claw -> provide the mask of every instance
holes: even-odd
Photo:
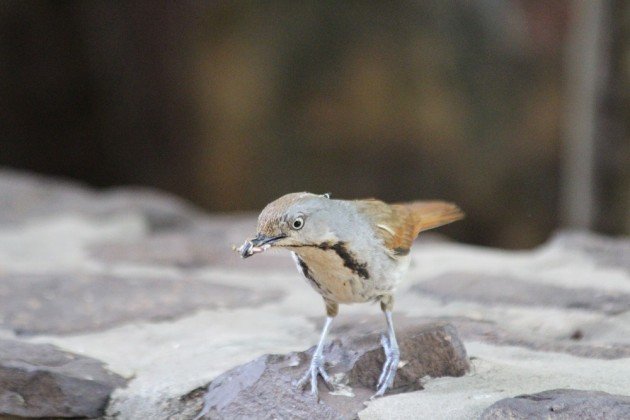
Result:
[[[323,367],[319,367],[318,371],[329,391],[334,391],[335,389],[331,378],[329,374],[325,371]]]
[[[317,378],[319,374],[328,388],[331,392],[334,388],[332,381],[329,375],[325,370],[323,366],[323,358],[314,356],[311,362],[309,369],[305,373],[303,377],[298,381],[296,385],[299,389],[303,389],[306,385],[306,384],[310,382],[311,390],[311,395],[318,396],[318,387]]]

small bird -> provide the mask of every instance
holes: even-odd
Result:
[[[392,313],[394,302],[393,293],[409,267],[411,245],[420,232],[447,224],[463,218],[464,214],[456,205],[441,201],[418,201],[406,203],[390,204],[374,199],[356,200],[343,200],[331,199],[329,194],[316,194],[301,192],[285,195],[267,205],[259,215],[256,237],[247,241],[237,250],[243,258],[262,252],[271,247],[290,249],[298,270],[306,280],[323,298],[327,316],[319,341],[307,371],[297,384],[301,388],[310,383],[311,393],[317,395],[317,381],[319,375],[330,389],[334,389],[331,379],[324,367],[324,344],[334,317],[338,314],[339,304],[370,302],[379,302],[387,322],[387,334],[380,337],[386,358],[378,382],[375,397],[381,396],[392,386],[400,358],[400,354],[393,326]]]

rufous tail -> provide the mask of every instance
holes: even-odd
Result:
[[[414,202],[402,204],[408,208],[414,220],[416,235],[421,232],[442,226],[464,218],[465,214],[458,206],[452,203],[441,201],[418,201]]]

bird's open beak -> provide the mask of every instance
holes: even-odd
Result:
[[[242,258],[247,258],[257,253],[263,252],[270,247],[277,241],[286,237],[285,235],[271,236],[267,236],[262,234],[258,234],[255,238],[244,242],[244,243],[241,247],[237,249]]]

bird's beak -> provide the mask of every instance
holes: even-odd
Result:
[[[262,234],[258,234],[256,237],[247,241],[237,250],[240,254],[242,258],[247,258],[257,253],[263,252],[270,247],[277,241],[286,237],[286,235],[269,236]]]

